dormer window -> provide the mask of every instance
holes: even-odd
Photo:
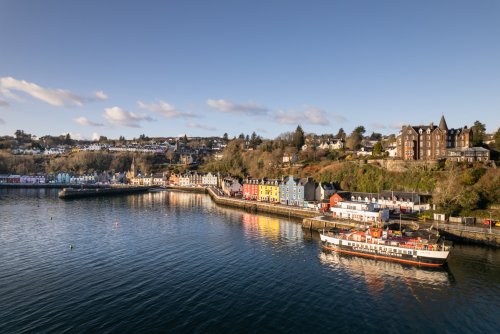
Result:
[[[431,130],[429,129],[427,129],[427,134],[430,134],[431,132]]]
[[[422,134],[423,132],[422,128],[421,130],[420,128],[419,133]]]

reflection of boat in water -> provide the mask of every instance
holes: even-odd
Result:
[[[324,249],[354,255],[375,259],[394,261],[413,265],[433,267],[442,266],[447,260],[451,249],[451,245],[440,240],[435,236],[428,235],[429,239],[416,236],[409,236],[396,232],[388,231],[384,231],[380,228],[375,228],[371,227],[365,231],[347,230],[341,230],[335,229],[334,231],[320,232],[320,236]]]
[[[322,264],[335,268],[346,270],[353,275],[364,277],[367,282],[374,285],[382,284],[381,277],[393,277],[399,279],[403,278],[405,282],[409,283],[414,282],[420,284],[427,283],[433,286],[442,285],[447,285],[454,280],[451,272],[444,268],[419,268],[398,263],[386,261],[374,261],[371,259],[354,256],[343,256],[342,254],[334,252],[320,252],[319,259]]]

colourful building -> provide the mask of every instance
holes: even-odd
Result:
[[[281,181],[273,179],[275,180],[264,180],[259,184],[258,199],[260,201],[270,202],[274,203],[278,203],[280,200],[280,182]]]
[[[242,189],[243,197],[244,199],[249,200],[257,200],[259,195],[259,184],[260,180],[247,178],[243,183]]]

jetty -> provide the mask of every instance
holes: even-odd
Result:
[[[140,193],[147,192],[152,187],[142,186],[135,186],[131,187],[125,186],[118,186],[114,187],[90,188],[65,188],[59,192],[58,197],[62,199],[71,199],[89,197],[95,197],[115,195],[124,195]]]

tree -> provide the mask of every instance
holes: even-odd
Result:
[[[300,125],[298,125],[296,130],[293,135],[293,146],[300,150],[303,145],[304,145],[305,141],[304,132]]]
[[[238,139],[244,140],[245,138],[245,136],[242,132],[238,137]]]
[[[335,137],[338,139],[344,139],[345,141],[346,135],[346,134],[343,128],[340,128],[338,131],[337,135]]]
[[[352,150],[356,150],[360,147],[362,139],[362,134],[354,130],[347,139],[346,142],[347,147]]]
[[[362,136],[366,131],[364,126],[357,126],[354,130],[353,132],[360,134]]]
[[[481,146],[483,143],[484,138],[486,130],[485,126],[486,125],[480,122],[481,121],[476,120],[471,128],[473,133],[472,145],[475,147],[477,146]]]
[[[229,134],[225,133],[223,135],[223,140],[227,142],[228,140],[228,135]]]
[[[372,133],[370,136],[370,140],[375,140],[380,141],[382,138],[382,134],[373,132]]]
[[[378,141],[374,146],[372,155],[375,156],[380,156],[382,153],[383,149],[381,141]]]
[[[500,151],[500,128],[498,128],[494,136],[494,148],[498,151]]]

